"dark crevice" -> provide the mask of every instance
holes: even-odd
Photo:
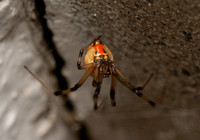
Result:
[[[45,8],[46,8],[44,2],[41,0],[35,0],[36,8],[38,16],[39,19],[43,29],[43,37],[45,41],[47,44],[47,45],[51,51],[54,59],[56,63],[54,64],[56,64],[54,72],[55,76],[56,75],[58,79],[59,85],[61,89],[65,89],[67,86],[68,85],[66,80],[64,76],[62,75],[61,70],[65,64],[64,60],[62,58],[59,54],[56,48],[55,44],[53,40],[53,34],[49,27],[48,27],[46,18],[44,16],[46,15]]]
[[[53,58],[54,58],[55,62],[55,67],[53,71],[57,78],[59,87],[60,89],[64,89],[68,88],[68,84],[66,78],[63,76],[62,71],[63,66],[64,68],[65,62],[58,52],[56,48],[56,46],[53,40],[53,33],[49,27],[48,26],[46,17],[45,19],[46,12],[46,8],[45,4],[43,0],[35,0],[36,14],[41,25],[43,30],[43,39],[47,45],[47,47],[51,50]],[[77,134],[80,140],[88,140],[90,139],[88,135],[86,125],[82,122],[79,121],[80,129],[77,130]],[[65,108],[70,111],[72,112],[76,112],[75,111],[74,107],[71,101],[68,97],[67,95],[65,96],[63,96],[63,98],[65,102]]]
[[[48,26],[46,18],[45,19],[46,11],[45,12],[46,7],[45,4],[43,0],[35,0],[36,13],[38,17],[38,18],[43,30],[43,36],[44,40],[47,45],[47,47],[51,50],[53,58],[54,58],[55,62],[55,67],[53,71],[53,72],[56,76],[58,81],[58,85],[60,89],[64,89],[68,88],[68,84],[66,78],[63,76],[61,71],[65,64],[65,62],[58,52],[56,48],[56,46],[53,40],[53,33],[49,27]],[[68,97],[69,96],[65,96],[63,97],[66,102],[66,108],[73,112],[74,108],[71,102]]]

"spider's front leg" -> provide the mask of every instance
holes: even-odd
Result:
[[[102,37],[100,36],[99,36],[93,40],[90,44],[80,50],[78,59],[77,64],[77,68],[80,69],[85,69],[83,68],[85,67],[81,66],[82,58],[84,51],[90,47],[95,41],[100,39]]]
[[[116,84],[116,78],[113,74],[111,77],[111,85],[110,92],[111,104],[112,106],[116,106],[115,96]]]
[[[98,73],[98,67],[94,69],[94,73],[93,82],[92,83],[93,87],[97,87]]]
[[[94,101],[94,110],[97,110],[98,108],[98,96],[100,92],[102,83],[104,76],[103,74],[99,74],[98,78],[97,87],[96,89],[93,97]]]
[[[76,85],[75,83],[75,86],[71,88],[64,90],[59,91],[55,91],[54,93],[56,96],[60,95],[64,95],[68,93],[76,90],[80,87],[82,86],[82,85],[93,71],[94,69],[94,67],[90,67],[90,69],[89,67],[83,76],[79,81]]]
[[[113,67],[114,74],[119,81],[128,88],[135,93],[136,93],[136,95],[147,101],[150,105],[154,107],[156,105],[155,102],[154,102],[149,99],[141,92],[139,91],[142,91],[149,82],[153,76],[153,74],[151,74],[147,81],[146,81],[142,87],[136,87],[131,84],[131,83],[126,80],[126,79],[116,66],[113,64],[114,69]]]

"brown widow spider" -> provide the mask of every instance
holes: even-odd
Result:
[[[64,95],[68,93],[76,90],[80,87],[82,86],[82,85],[90,75],[94,78],[92,83],[93,87],[96,87],[96,89],[93,97],[94,101],[94,107],[95,111],[98,107],[97,105],[98,103],[98,95],[99,95],[103,79],[103,78],[108,77],[111,75],[111,85],[110,94],[111,102],[112,106],[116,106],[115,96],[116,82],[116,78],[125,86],[135,93],[135,94],[143,99],[148,102],[151,106],[155,107],[155,103],[149,99],[144,95],[143,95],[141,91],[142,91],[152,78],[153,74],[152,73],[146,82],[145,82],[143,86],[139,87],[136,87],[126,80],[126,79],[113,62],[113,57],[110,50],[108,49],[106,45],[101,42],[100,39],[101,35],[95,39],[87,46],[81,49],[79,55],[78,59],[77,64],[78,69],[86,69],[86,71],[84,75],[83,76],[74,87],[64,90],[56,91],[52,89],[51,89],[45,84],[34,74],[25,66],[24,66],[27,71],[38,81],[40,82],[42,86],[46,88],[49,92],[57,96],[60,95]],[[87,50],[86,51],[84,59],[84,63],[85,64],[81,65],[82,59],[83,54],[85,50]]]

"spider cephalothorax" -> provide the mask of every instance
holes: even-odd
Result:
[[[50,92],[57,96],[58,95],[64,95],[70,92],[77,90],[86,80],[89,76],[93,76],[93,80],[92,85],[97,88],[96,89],[93,97],[94,99],[94,109],[98,109],[98,95],[99,95],[103,79],[103,78],[111,76],[111,83],[110,94],[111,102],[112,106],[116,106],[115,98],[116,78],[124,85],[132,91],[138,96],[142,98],[148,102],[151,106],[155,106],[155,103],[142,94],[141,92],[152,78],[153,74],[151,74],[151,75],[144,85],[140,87],[136,87],[129,83],[126,79],[113,62],[113,57],[111,52],[106,45],[101,42],[100,37],[102,36],[100,36],[95,39],[87,46],[80,50],[79,56],[78,58],[77,65],[78,69],[86,69],[86,71],[82,78],[79,81],[74,87],[64,90],[59,91],[55,91],[46,86],[42,81],[38,78],[25,66],[25,67],[35,79],[36,79]],[[86,50],[86,52],[84,58],[84,63],[85,64],[81,65],[82,61],[82,57],[85,50]]]

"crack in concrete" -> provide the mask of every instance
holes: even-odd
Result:
[[[44,1],[42,0],[35,0],[36,14],[38,17],[38,18],[43,30],[43,38],[46,43],[48,48],[51,50],[52,50],[52,55],[55,61],[55,67],[54,71],[53,71],[57,78],[60,89],[66,89],[68,88],[68,84],[67,81],[64,76],[63,76],[61,71],[65,64],[65,62],[61,56],[58,52],[56,48],[55,42],[53,40],[53,33],[49,27],[48,26],[46,17],[45,19],[46,11],[46,6]],[[75,131],[78,136],[78,139],[83,140],[90,140],[87,129],[86,124],[81,121],[74,120],[79,124],[79,129]],[[73,115],[75,111],[74,106],[72,102],[68,97],[67,95],[65,96],[63,96],[63,97],[65,104],[65,108],[71,112]]]
[[[65,62],[59,53],[56,48],[55,42],[53,40],[53,32],[51,30],[48,26],[47,19],[45,18],[46,12],[45,10],[46,8],[45,4],[43,0],[35,0],[35,5],[38,18],[43,30],[43,36],[45,43],[46,41],[47,47],[51,50],[52,54],[52,55],[55,61],[55,70],[54,68],[53,72],[56,76],[58,81],[58,84],[60,89],[64,89],[68,88],[68,83],[66,79],[63,75],[62,72],[62,68],[64,67],[65,63]],[[67,95],[63,97],[66,104],[65,106],[68,110],[73,111],[74,109],[74,107],[72,103],[68,97]]]

